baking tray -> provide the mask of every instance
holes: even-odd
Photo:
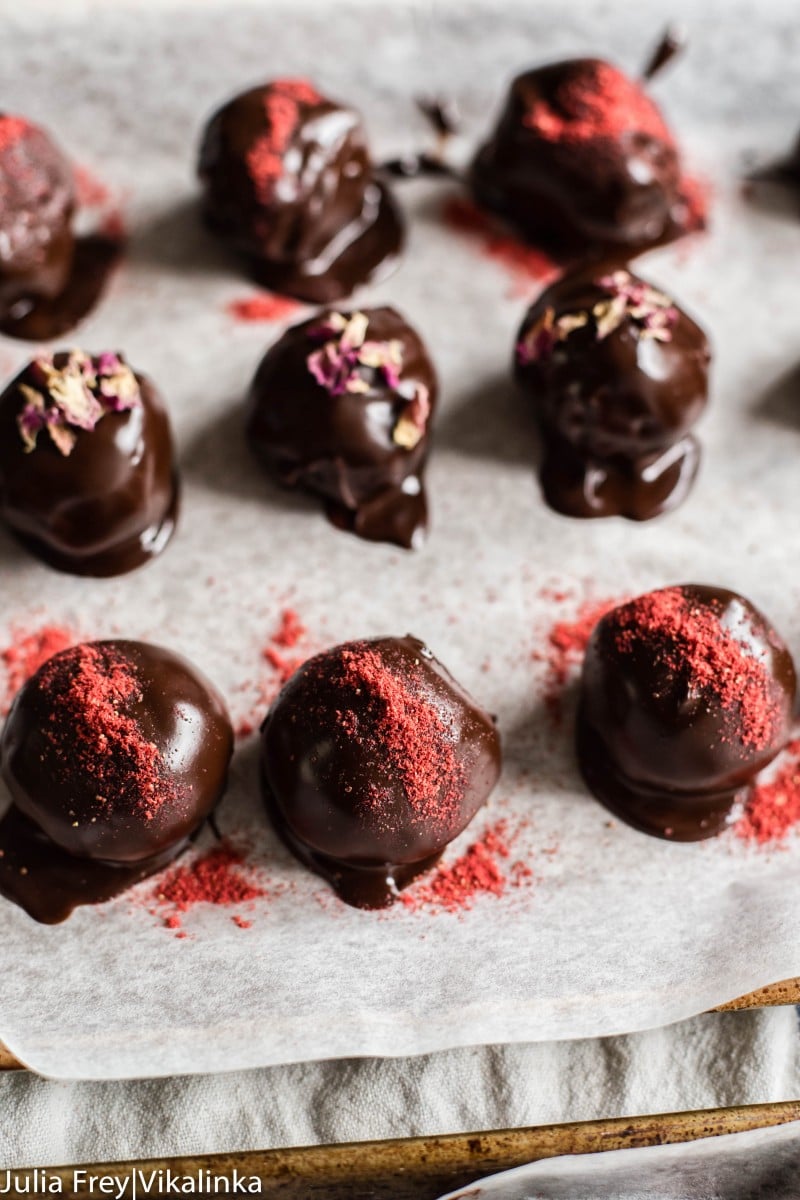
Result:
[[[214,1177],[257,1176],[261,1181],[261,1196],[286,1200],[416,1200],[432,1200],[486,1176],[544,1158],[683,1142],[777,1125],[800,1119],[800,1101],[777,1103],[464,1134],[213,1155],[81,1165],[88,1174],[128,1175],[136,1170],[194,1176],[209,1170]],[[46,1169],[49,1177],[60,1180],[65,1200],[86,1195],[73,1189],[73,1166]],[[32,1176],[32,1171],[14,1172],[20,1180]],[[149,1196],[165,1194],[154,1189]]]

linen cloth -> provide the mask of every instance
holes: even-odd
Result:
[[[796,1011],[790,1007],[746,1012],[703,1015],[664,1029],[607,1039],[467,1048],[413,1058],[369,1059],[309,1063],[225,1074],[120,1082],[55,1082],[23,1072],[0,1073],[0,1169],[177,1155],[190,1155],[333,1142],[437,1134],[797,1099],[800,1094],[800,1041]]]

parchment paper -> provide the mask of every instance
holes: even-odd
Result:
[[[441,1200],[624,1200],[756,1200],[759,1196],[773,1200],[794,1200],[800,1186],[800,1125],[793,1123],[686,1143],[585,1155],[572,1155],[535,1163],[489,1177]]]
[[[493,804],[452,853],[499,815],[528,822],[514,849],[535,873],[533,881],[458,916],[395,911],[384,917],[344,908],[278,846],[261,811],[252,738],[238,753],[218,824],[250,841],[252,862],[287,891],[254,905],[250,930],[236,927],[228,909],[198,908],[183,921],[190,936],[180,941],[147,911],[147,890],[45,929],[9,903],[0,903],[0,1037],[32,1068],[56,1077],[105,1078],[211,1071],[333,1056],[412,1054],[460,1044],[606,1035],[669,1023],[800,971],[797,897],[798,843],[759,853],[728,837],[697,845],[666,845],[613,822],[581,787],[572,760],[568,725],[554,732],[543,709],[544,666],[531,658],[553,620],[572,613],[586,591],[610,597],[692,579],[735,587],[767,611],[800,657],[797,390],[784,380],[800,356],[797,309],[800,217],[748,204],[739,192],[743,155],[783,150],[800,120],[792,6],[776,3],[753,24],[745,4],[673,5],[670,13],[690,17],[691,51],[656,87],[696,168],[714,181],[713,230],[708,237],[651,255],[646,268],[711,331],[716,353],[711,407],[700,428],[706,454],[698,485],[679,512],[650,524],[568,522],[547,510],[537,493],[531,436],[507,381],[511,346],[525,303],[501,267],[441,223],[442,184],[418,181],[402,189],[411,227],[408,251],[398,274],[359,298],[364,303],[392,301],[423,329],[443,378],[443,402],[429,478],[434,522],[428,546],[415,555],[360,542],[327,526],[316,502],[275,492],[251,462],[242,440],[240,402],[258,359],[281,327],[234,323],[225,304],[253,291],[195,222],[194,152],[202,123],[215,104],[255,80],[301,72],[364,109],[377,156],[414,148],[427,136],[411,97],[439,88],[462,100],[468,142],[482,135],[507,79],[518,67],[568,53],[605,52],[634,71],[647,55],[666,15],[661,5],[558,4],[406,6],[130,3],[37,3],[6,6],[0,52],[5,105],[39,119],[122,196],[132,240],[128,262],[78,340],[89,349],[119,347],[160,385],[172,409],[181,451],[185,498],[179,534],[158,562],[121,580],[87,581],[49,572],[0,533],[0,635],[35,617],[70,624],[91,638],[117,632],[165,643],[188,655],[225,690],[238,717],[252,693],[263,644],[290,600],[308,625],[310,647],[373,634],[414,632],[499,719],[505,743],[505,772]],[[0,363],[4,377],[30,356],[29,346],[2,340]],[[571,594],[560,607],[546,590],[553,584]]]

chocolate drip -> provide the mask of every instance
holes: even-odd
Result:
[[[324,879],[332,888],[343,902],[353,907],[371,910],[385,909],[393,905],[401,891],[421,875],[434,867],[441,857],[441,853],[436,853],[412,864],[355,865],[315,850],[295,835],[278,806],[262,769],[261,779],[262,793],[270,820],[287,849],[307,868]]]
[[[119,240],[94,233],[77,239],[70,254],[70,267],[62,289],[54,296],[29,295],[17,300],[0,319],[0,332],[8,336],[29,341],[50,341],[63,336],[80,323],[96,306],[107,286],[110,276],[120,261],[123,251],[123,243]]]
[[[29,820],[12,806],[0,821],[0,895],[21,907],[30,917],[42,924],[59,924],[68,918],[76,907],[104,903],[162,869],[181,853],[188,843],[184,841],[144,862],[133,864],[109,863],[68,854],[53,843]]]

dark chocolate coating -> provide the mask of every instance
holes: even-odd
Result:
[[[48,923],[64,919],[76,904],[94,903],[114,895],[175,857],[213,809],[224,792],[234,735],[225,703],[213,685],[184,659],[165,648],[126,640],[91,643],[103,662],[123,661],[139,683],[137,693],[116,703],[116,710],[134,722],[142,738],[156,746],[170,786],[161,805],[149,819],[141,810],[136,792],[98,798],[98,782],[77,753],[64,755],[64,747],[92,745],[92,719],[58,700],[59,690],[75,669],[77,649],[63,650],[33,676],[18,693],[4,727],[0,750],[1,772],[10,792],[13,808],[0,824],[0,892],[22,904],[35,918]]]
[[[358,907],[377,908],[392,904],[400,888],[436,861],[445,846],[465,828],[486,801],[500,774],[500,741],[493,723],[418,639],[409,636],[350,643],[322,653],[303,665],[282,690],[261,728],[261,769],[264,795],[272,820],[287,845],[305,864],[328,880],[343,900]],[[454,748],[456,779],[442,779],[429,813],[420,815],[411,804],[402,778],[392,765],[371,713],[369,690],[341,682],[342,652],[366,648],[378,655],[385,669],[437,711],[445,731],[441,735]],[[437,812],[437,798],[454,786],[457,802]],[[359,733],[347,732],[340,721],[341,712],[356,716]],[[377,807],[368,798],[376,792],[382,797]]]
[[[68,280],[73,260],[74,242],[71,223],[74,207],[74,183],[70,164],[44,130],[20,118],[0,116],[0,322],[39,299],[51,299],[62,292]]]
[[[688,667],[676,667],[643,632],[631,648],[621,649],[615,637],[615,609],[599,621],[590,641],[584,662],[577,722],[578,765],[590,790],[606,807],[633,827],[660,837],[683,841],[696,841],[718,834],[729,821],[738,795],[784,746],[790,731],[796,685],[795,669],[788,649],[764,616],[741,596],[725,589],[700,585],[683,585],[680,590],[693,602],[713,610],[723,627],[745,642],[749,654],[766,665],[779,709],[772,738],[764,745],[749,744],[736,734],[736,716],[725,710],[712,690],[699,682]]]
[[[478,203],[511,222],[525,237],[558,250],[572,253],[601,248],[637,251],[681,234],[688,216],[681,188],[681,167],[677,149],[656,108],[639,85],[625,79],[617,69],[596,59],[573,59],[523,72],[513,81],[495,131],[479,151],[470,170],[471,187]],[[579,139],[548,136],[525,122],[535,105],[544,106],[558,118],[583,116],[584,108],[570,99],[579,88],[602,97],[595,87],[598,69],[619,79],[639,110],[622,130]]]
[[[259,366],[249,392],[247,434],[250,445],[271,475],[283,486],[304,488],[326,498],[330,519],[366,539],[392,542],[408,548],[417,543],[427,525],[427,507],[422,474],[428,451],[430,419],[419,442],[410,449],[393,441],[393,429],[405,406],[403,398],[416,384],[426,387],[432,413],[435,408],[438,388],[434,366],[420,337],[393,308],[363,309],[368,321],[367,338],[382,341],[398,340],[402,343],[403,363],[398,390],[390,387],[377,371],[366,371],[371,386],[367,393],[332,396],[311,374],[306,360],[317,344],[309,335],[322,321],[324,313],[289,329],[266,354]]]
[[[641,324],[627,314],[617,327],[601,338],[593,308],[609,299],[610,291],[596,282],[604,272],[586,269],[566,275],[545,291],[530,308],[518,333],[518,345],[549,309],[556,320],[566,315],[586,314],[589,320],[553,346],[552,352],[525,364],[517,354],[514,373],[525,397],[530,402],[544,442],[540,476],[546,501],[556,511],[575,517],[621,516],[643,521],[675,507],[685,498],[697,471],[701,449],[690,431],[706,405],[710,351],[704,331],[673,303],[674,318],[667,341],[643,334]],[[627,273],[634,286],[645,282]]]
[[[381,276],[402,248],[404,226],[388,187],[374,175],[360,118],[356,111],[319,96],[297,101],[296,118],[286,147],[278,151],[281,174],[268,196],[262,193],[248,166],[248,158],[260,140],[272,132],[265,105],[271,93],[285,86],[280,81],[244,92],[223,106],[208,122],[201,144],[198,172],[204,187],[203,212],[207,225],[245,258],[256,281],[271,289],[313,303],[328,303],[349,295],[357,286]]]
[[[162,551],[174,531],[178,504],[178,488],[171,431],[166,410],[153,384],[137,373],[142,405],[103,415],[93,430],[78,430],[73,453],[65,456],[42,434],[34,450],[27,452],[15,423],[24,399],[19,389],[31,369],[27,366],[0,396],[0,516],[19,539],[42,560],[57,569],[78,575],[111,576],[132,570]],[[56,366],[66,360],[66,354],[55,356]]]

